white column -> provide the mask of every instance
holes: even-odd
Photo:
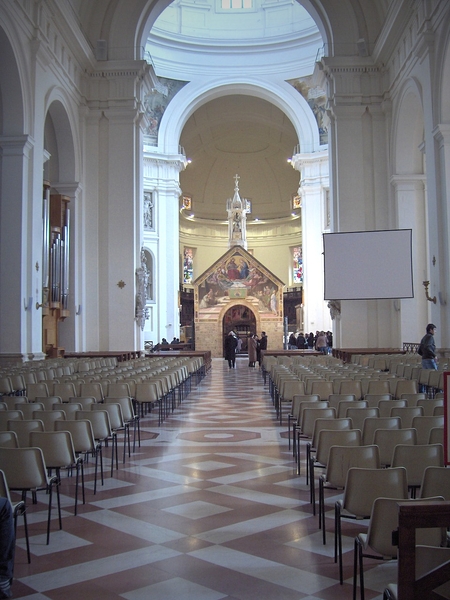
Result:
[[[415,342],[423,336],[424,327],[429,319],[427,312],[428,306],[422,282],[429,278],[426,267],[428,263],[427,256],[428,256],[426,224],[425,179],[424,175],[408,175],[408,177],[396,176],[391,180],[394,189],[398,228],[403,229],[413,229],[412,252],[413,278],[415,293],[415,298],[399,300],[393,304],[400,317],[400,339],[405,342]]]
[[[181,190],[179,186],[179,172],[186,167],[186,160],[183,155],[165,156],[158,156],[156,152],[147,152],[145,162],[144,185],[145,189],[154,190],[155,222],[155,232],[144,233],[144,244],[153,251],[156,263],[154,271],[155,291],[155,303],[153,307],[154,315],[151,332],[147,327],[148,334],[155,343],[160,342],[164,336],[169,342],[174,336],[179,337],[180,330],[179,317],[180,262],[179,249],[179,211]]]
[[[33,320],[38,312],[36,308],[36,301],[41,302],[39,269],[41,264],[41,256],[34,256],[32,251],[31,234],[29,190],[29,163],[34,145],[28,136],[0,137],[1,166],[0,183],[0,278],[2,284],[0,290],[0,360],[10,357],[16,360],[27,360],[33,353],[31,332]],[[30,265],[27,270],[23,265]]]
[[[330,313],[324,300],[323,232],[329,227],[326,201],[329,184],[328,161],[328,151],[309,154],[300,154],[292,157],[292,166],[301,173],[301,178],[299,190],[302,200],[302,243],[304,272],[303,295],[303,323],[304,331],[313,333],[317,330],[331,331],[332,325]]]

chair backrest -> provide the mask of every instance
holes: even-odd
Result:
[[[26,395],[31,403],[34,401],[36,397],[47,397],[50,395],[47,383],[42,381],[37,383],[27,383],[26,388]]]
[[[339,391],[340,394],[352,394],[355,396],[356,400],[360,400],[362,397],[362,386],[360,380],[347,379],[340,382]]]
[[[402,394],[413,394],[418,393],[417,381],[412,379],[398,379],[395,391],[395,398],[402,398]]]
[[[443,445],[444,443],[444,428],[440,427],[434,427],[436,428],[431,428],[428,441],[429,444],[434,444],[438,443]]]
[[[127,422],[131,421],[136,417],[132,401],[130,397],[126,397],[110,398],[106,397],[104,402],[104,406],[111,403],[116,404],[120,404],[122,412],[123,420]]]
[[[105,395],[109,397],[120,397],[127,396],[131,397],[131,394],[129,384],[125,382],[118,382],[114,383],[109,383],[107,388],[107,392]]]
[[[348,470],[354,467],[372,469],[376,469],[380,468],[379,448],[375,445],[369,446],[354,446],[346,445],[342,446],[334,445],[330,447],[327,466],[326,477],[327,482],[332,486],[338,488],[344,488],[346,483]],[[350,430],[354,432],[360,430]]]
[[[54,432],[54,425],[55,421],[60,420],[66,420],[66,413],[62,410],[50,410],[48,411],[39,411],[33,414],[33,419],[38,419],[42,421],[44,426],[44,430]]]
[[[19,444],[17,434],[13,431],[0,431],[0,447],[18,448]]]
[[[422,445],[427,444],[430,436],[430,432],[432,428],[439,427],[444,427],[444,416],[419,416],[413,418],[412,422],[412,426],[417,430],[417,444]]]
[[[42,421],[37,419],[29,419],[25,420],[16,420],[8,421],[7,431],[14,431],[17,435],[19,446],[21,448],[29,447],[30,443],[29,436],[32,431],[44,431],[44,425]]]
[[[82,403],[78,403],[72,402],[74,403],[62,403],[53,405],[53,410],[58,411],[63,411],[65,415],[65,419],[73,419],[76,412],[83,409]]]
[[[35,399],[35,403],[39,403],[43,405],[43,410],[52,410],[55,404],[61,403],[62,399],[58,396],[50,396],[46,397],[36,397]]]
[[[433,416],[434,411],[435,407],[444,405],[444,401],[443,398],[438,398],[430,399],[426,398],[425,400],[421,399],[417,401],[417,406],[423,406],[423,416]]]
[[[95,403],[96,403],[96,401],[95,397],[89,396],[90,397],[86,397],[82,396],[84,397],[74,397],[69,399],[69,404],[81,404],[83,410],[90,410],[91,405]]]
[[[77,420],[71,419],[72,420],[60,421],[55,422],[55,431],[68,431],[71,433],[74,449],[76,453],[82,453],[94,451],[96,445],[93,431],[91,421],[84,419]]]
[[[397,558],[398,546],[392,544],[392,532],[398,530],[398,503],[401,502],[415,503],[420,501],[412,499],[398,499],[383,497],[378,497],[374,501],[370,517],[369,527],[367,532],[366,547],[370,547],[372,551],[386,558]],[[442,541],[444,533],[441,528],[416,529],[416,539],[417,543],[433,546],[439,546]],[[430,502],[438,502],[443,501],[442,497],[435,497],[426,499]]]
[[[409,445],[399,444],[394,448],[392,460],[392,467],[406,467],[408,486],[413,487],[419,487],[422,482],[425,469],[429,466],[435,466],[444,467],[444,460],[443,447],[441,444]]]
[[[352,425],[354,429],[359,429],[362,431],[365,419],[370,417],[373,418],[379,416],[379,411],[377,407],[361,408],[354,408],[349,406],[346,411],[346,417],[352,419]]]
[[[103,389],[100,383],[96,382],[92,382],[88,383],[82,383],[80,386],[80,396],[85,397],[94,397],[97,403],[102,403],[104,398]]]
[[[321,418],[330,419],[335,418],[336,412],[334,408],[311,408],[307,407],[303,412],[303,416],[301,426],[301,430],[303,435],[307,437],[311,438],[314,430],[314,426],[316,419]]]
[[[373,444],[373,440],[376,429],[401,429],[401,422],[399,417],[378,417],[372,418],[368,417],[364,421],[362,433],[363,437],[363,445],[369,445]]]
[[[299,422],[299,418],[300,408],[302,403],[313,402],[317,402],[321,399],[318,395],[314,394],[314,395],[297,394],[293,396],[291,411],[292,415],[297,422]]]
[[[336,430],[334,431],[351,430],[352,428],[352,423],[351,419],[345,418],[338,418],[334,417],[324,418],[320,417],[315,420],[311,440],[312,438],[312,447],[315,448],[321,431],[324,430]]]
[[[442,496],[446,501],[450,501],[450,469],[443,466],[429,466],[425,468],[421,485],[421,497],[424,498],[435,496]]]
[[[36,447],[41,448],[47,468],[60,468],[70,466],[76,464],[76,457],[71,435],[69,431],[46,431],[44,432],[30,432],[30,439],[31,445]]]
[[[310,394],[319,394],[321,400],[328,400],[328,398],[333,392],[333,382],[329,381],[322,380],[320,381],[313,381],[311,384]],[[308,388],[307,391],[308,393]]]
[[[335,430],[331,429],[323,429],[319,431],[317,438],[315,458],[316,462],[322,465],[327,465],[331,447],[336,446],[342,447],[346,446],[350,447],[361,446],[362,439],[360,430],[350,429]]]
[[[63,402],[69,402],[69,399],[77,396],[77,388],[73,382],[67,382],[63,383],[53,383],[53,395],[61,397]]]
[[[399,429],[395,430],[389,429],[377,429],[374,434],[373,443],[379,447],[380,451],[380,461],[382,466],[386,467],[391,465],[394,449],[398,444],[409,445],[415,445],[417,438],[416,430],[412,428],[405,429]]]
[[[413,418],[417,416],[422,416],[423,412],[423,408],[420,406],[407,406],[405,407],[393,407],[391,410],[390,416],[396,417],[400,417],[402,425],[402,428],[411,428]]]
[[[8,421],[13,420],[23,420],[23,413],[19,410],[7,410],[5,411],[0,411],[0,431],[5,431],[8,429],[7,426]]]
[[[408,403],[408,407],[412,407],[417,406],[417,404],[418,400],[422,400],[426,399],[426,394],[424,393],[405,393],[401,394],[401,399],[406,399]]]
[[[41,449],[37,447],[28,447],[24,448],[0,448],[0,467],[5,473],[8,484],[10,490],[16,490],[37,489],[46,488],[48,483],[46,467],[44,457]]]
[[[392,399],[390,400],[381,400],[378,405],[379,411],[379,417],[391,417],[391,409],[398,407],[407,407],[407,401],[403,399]]]
[[[292,401],[295,395],[300,395],[305,393],[305,389],[304,382],[297,379],[290,379],[284,381],[281,390],[282,401],[283,400],[287,402]]]
[[[390,388],[389,381],[387,380],[374,379],[368,382],[367,394],[390,394]]]
[[[346,413],[348,408],[359,409],[368,407],[367,402],[362,400],[358,400],[356,401],[343,401],[339,402],[337,409],[337,417],[340,418],[346,417]]]
[[[384,497],[404,499],[408,498],[408,489],[406,468],[402,467],[383,469],[375,469],[357,468],[353,467],[348,470],[342,505],[344,510],[353,515],[362,518],[369,518],[371,514],[373,504],[376,498],[380,497]]]
[[[334,407],[337,411],[340,402],[352,402],[356,401],[356,398],[354,394],[345,394],[335,393],[330,395],[328,399],[329,405],[330,407]]]
[[[152,378],[152,380],[136,384],[136,396],[135,398],[137,402],[148,403],[154,403],[161,399],[162,395],[162,389],[160,389],[157,382],[158,380]]]
[[[368,403],[369,408],[370,407],[378,407],[380,401],[385,400],[391,400],[392,396],[389,394],[365,394],[364,398]]]
[[[106,411],[109,415],[110,425],[112,430],[123,428],[124,424],[123,414],[120,403],[110,403],[98,404],[93,404],[90,409],[94,411],[102,410]]]
[[[33,419],[33,412],[39,412],[44,410],[44,406],[42,403],[32,402],[34,403],[17,404],[16,409],[22,411],[24,419]]]
[[[111,437],[112,433],[110,421],[108,412],[105,410],[84,410],[76,412],[76,419],[81,420],[88,419],[91,423],[95,440],[105,440]]]

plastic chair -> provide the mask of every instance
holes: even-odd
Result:
[[[372,379],[374,380],[369,381],[367,390],[367,394],[371,395],[376,394],[380,395],[383,394],[391,394],[389,382],[388,380]]]
[[[66,413],[62,410],[52,410],[48,411],[42,410],[44,411],[38,411],[35,413],[33,413],[33,418],[41,420],[44,426],[44,431],[49,432],[54,432],[54,425],[55,421],[60,420],[66,420]]]
[[[425,469],[430,466],[444,467],[444,460],[443,447],[441,444],[411,445],[398,444],[394,450],[392,460],[392,467],[404,467],[407,472],[408,487],[411,493],[413,499],[416,495],[416,491],[421,487]]]
[[[416,445],[417,435],[416,430],[412,428],[395,430],[389,429],[377,429],[374,434],[373,444],[379,446],[380,456],[380,462],[382,467],[387,467],[391,466],[394,449],[398,444],[409,445]]]
[[[123,431],[124,435],[123,458],[123,463],[125,463],[125,458],[127,442],[128,442],[128,455],[131,456],[131,447],[130,438],[129,423],[124,421],[123,415],[120,403],[115,403],[109,402],[102,404],[94,404],[91,406],[91,410],[103,410],[107,412],[109,416],[110,425],[112,432],[116,434],[116,440],[119,431]]]
[[[9,377],[1,377],[0,380],[0,397],[4,395],[6,396],[15,394]]]
[[[60,504],[59,489],[56,476],[52,477],[48,476],[44,458],[41,449],[36,447],[28,447],[26,448],[0,448],[0,467],[4,472],[8,483],[9,489],[22,492],[22,499],[26,504],[26,495],[28,491],[46,490],[48,498],[47,535],[46,543],[49,544],[50,536],[53,485],[56,487],[59,522],[60,530],[62,527]]]
[[[371,407],[377,407],[378,409],[379,402],[383,400],[391,400],[392,398],[391,394],[390,393],[386,393],[384,394],[368,394],[364,395],[364,400],[368,401],[368,406]]]
[[[73,382],[66,382],[64,383],[54,383],[53,386],[53,392],[52,392],[54,396],[59,396],[63,402],[69,402],[69,399],[77,396],[77,388]]]
[[[29,540],[28,528],[26,512],[26,506],[23,500],[16,502],[12,502],[7,481],[6,476],[3,470],[0,470],[0,497],[7,498],[11,505],[13,510],[14,528],[15,537],[17,540],[17,520],[18,516],[23,516],[24,522],[24,527],[26,543],[28,564],[30,564],[31,560]]]
[[[50,395],[47,383],[42,381],[37,383],[27,383],[26,390],[26,395],[30,402],[34,402],[37,397],[47,397]]]
[[[128,397],[121,397],[119,398],[105,398],[105,404],[112,403],[110,402],[120,404],[124,421],[129,424],[129,426],[133,425],[133,452],[135,451],[136,439],[136,433],[138,437],[138,445],[140,448],[140,418],[135,412],[132,400]]]
[[[344,446],[332,445],[329,450],[328,462],[326,472],[319,476],[319,528],[323,528],[323,544],[326,544],[325,509],[324,489],[344,490],[349,469],[355,467],[371,469],[380,469],[379,449],[376,445],[369,446],[347,445]]]
[[[291,412],[288,416],[289,444],[290,449],[291,429],[291,422],[292,424],[293,455],[296,456],[296,431],[299,426],[300,422],[301,409],[302,405],[311,402],[317,402],[321,399],[318,395],[314,394],[315,395],[294,395],[292,402],[291,408]]]
[[[423,415],[423,411],[422,407],[418,406],[407,406],[405,407],[396,407],[392,408],[390,416],[395,417],[400,417],[401,421],[402,428],[412,428],[412,422],[414,417]]]
[[[444,406],[444,398],[437,398],[431,399],[427,398],[424,400],[417,400],[417,406],[423,406],[423,416],[433,416],[434,410],[437,406]]]
[[[362,388],[361,381],[357,380],[350,379],[348,380],[341,380],[339,388],[339,394],[350,394],[354,395],[356,400],[360,400],[363,396],[362,392]]]
[[[96,382],[92,382],[88,383],[82,383],[80,386],[80,397],[94,397],[97,403],[103,403],[104,399],[103,389],[100,383]]]
[[[69,404],[81,404],[83,410],[90,410],[92,405],[96,403],[96,401],[95,397],[87,397],[81,396],[83,397],[74,397],[69,398]]]
[[[352,402],[356,401],[356,398],[354,394],[346,394],[334,393],[329,396],[328,400],[329,406],[335,408],[337,412],[340,401],[341,402]]]
[[[282,424],[282,407],[283,403],[292,403],[293,399],[295,395],[301,395],[305,393],[305,387],[303,382],[296,378],[294,379],[283,379],[278,396],[278,406],[276,407],[278,414],[280,425]]]
[[[53,411],[63,411],[65,415],[65,419],[75,419],[75,414],[78,410],[82,410],[83,408],[81,403],[58,403],[53,405]]]
[[[412,425],[417,431],[417,444],[422,445],[427,444],[430,436],[430,432],[432,428],[440,427],[444,427],[444,416],[419,416],[413,418]]]
[[[426,394],[424,393],[404,393],[402,394],[401,395],[401,399],[406,399],[409,407],[412,407],[417,406],[418,401],[421,400],[425,400],[426,398]]]
[[[317,449],[317,445],[320,433],[323,430],[333,430],[335,431],[348,430],[352,429],[352,423],[350,419],[344,418],[337,418],[332,415],[328,417],[327,416],[316,418],[313,425],[313,431],[311,437],[311,442],[307,442],[306,447],[306,484],[313,482],[309,479],[310,469],[310,462],[311,454],[316,453]],[[326,409],[330,411],[335,409]]]
[[[349,406],[346,411],[346,417],[352,419],[352,426],[354,429],[358,429],[362,431],[365,419],[370,417],[371,418],[379,417],[379,409],[374,407],[364,408],[354,408]]]
[[[55,421],[55,431],[70,431],[76,456],[83,455],[86,463],[91,453],[95,458],[94,487],[94,495],[96,494],[98,470],[98,459],[100,456],[100,461],[101,483],[104,484],[102,454],[102,445],[96,442],[94,436],[91,421],[86,419],[77,419],[77,420]]]
[[[141,382],[136,384],[136,393],[135,402],[138,409],[137,411],[141,418],[144,417],[144,414],[151,411],[152,407],[156,405],[159,407],[158,424],[160,425],[162,421],[162,406],[163,398],[162,391],[159,391],[157,383],[152,381]]]
[[[25,448],[30,446],[29,436],[31,431],[44,431],[44,426],[43,422],[37,419],[30,419],[26,420],[8,421],[7,430],[10,431],[14,431],[17,435],[19,446],[19,448]]]
[[[115,383],[109,383],[107,387],[107,393],[104,395],[111,398],[116,397],[122,397],[126,396],[131,397],[130,388],[127,382],[117,382]]]
[[[13,420],[23,420],[23,413],[19,410],[8,410],[4,411],[0,411],[0,431],[5,431],[9,428],[7,427],[8,421]]]
[[[420,497],[425,498],[436,496],[442,496],[446,501],[450,501],[450,469],[446,467],[434,466],[429,466],[424,469],[423,477],[420,489]]]
[[[18,448],[19,444],[17,434],[13,431],[0,431],[0,447],[13,448]]]
[[[395,391],[395,398],[401,399],[403,394],[414,394],[418,393],[417,381],[412,379],[398,379]]]
[[[370,517],[375,499],[379,497],[384,497],[408,499],[407,473],[404,467],[384,469],[353,468],[353,467],[348,470],[343,498],[335,502],[335,561],[339,560],[339,571],[340,583],[343,584],[342,551],[342,518],[359,519],[366,519]]]
[[[331,446],[345,446],[352,447],[361,445],[361,434],[360,430],[345,428],[345,423],[341,429],[320,429],[317,436],[316,443],[316,449],[310,453],[308,466],[309,470],[310,494],[310,500],[313,506],[313,514],[316,515],[315,496],[315,481],[314,472],[316,468],[326,469],[328,464]],[[346,419],[338,419],[335,421],[350,421]]]
[[[82,494],[83,504],[85,504],[84,473],[83,460],[81,456],[76,456],[70,431],[51,431],[39,432],[35,431],[30,433],[30,444],[42,450],[45,462],[49,475],[51,474],[52,469],[55,469],[59,486],[61,482],[61,469],[70,469],[75,468],[76,472],[75,497],[74,515],[77,515],[79,476],[81,470]]]
[[[339,402],[337,410],[337,418],[345,418],[348,407],[349,408],[357,409],[368,408],[367,402],[363,400],[359,400],[355,401],[343,401]]]
[[[428,444],[434,444],[438,443],[443,445],[444,443],[444,428],[440,427],[434,427],[436,428],[431,428],[428,441]]]
[[[50,396],[46,397],[36,397],[35,399],[35,403],[39,403],[43,405],[43,410],[52,410],[55,404],[61,403],[62,399],[58,396]]]
[[[39,412],[44,410],[44,405],[40,403],[32,402],[34,403],[16,404],[16,409],[21,411],[24,419],[33,419],[33,412]]]
[[[378,417],[372,418],[368,417],[364,421],[362,433],[363,439],[363,445],[369,445],[373,444],[373,440],[376,429],[401,429],[401,422],[399,417]]]
[[[394,399],[390,400],[381,400],[378,405],[379,411],[379,417],[391,417],[391,411],[393,408],[406,407],[407,405],[407,401],[403,399]]]
[[[329,381],[325,381],[313,381],[309,393],[314,394],[318,394],[321,400],[327,400],[330,395],[334,393],[333,390],[333,383]],[[308,394],[308,389],[307,392]]]
[[[353,598],[356,599],[358,572],[359,568],[360,596],[361,600],[365,599],[363,561],[364,557],[382,560],[397,560],[398,546],[392,544],[392,532],[398,530],[398,503],[406,501],[401,498],[379,497],[374,501],[367,533],[360,533],[355,537],[354,552]],[[439,547],[442,541],[444,531],[440,528],[416,529],[416,538],[418,543]],[[435,497],[420,501],[438,502],[445,500],[441,497]],[[410,499],[406,502],[413,503],[418,501]]]
[[[118,469],[117,446],[117,435],[112,431],[108,412],[105,410],[83,410],[76,413],[76,420],[82,420],[87,419],[91,422],[94,438],[96,442],[102,445],[107,445],[110,440],[112,442],[111,461],[111,477],[113,474],[114,466],[114,462],[116,462],[116,469]],[[102,470],[103,453],[101,453],[101,466]]]

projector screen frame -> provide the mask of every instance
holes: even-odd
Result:
[[[400,229],[323,233],[324,279],[324,300],[362,300],[414,298],[413,266],[412,255],[412,229]],[[358,281],[361,281],[360,294],[354,293]],[[368,273],[374,273],[374,279],[367,278]],[[391,273],[386,270],[387,266],[391,266]],[[340,240],[337,236],[342,236]]]

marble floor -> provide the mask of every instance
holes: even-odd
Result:
[[[86,504],[73,516],[74,478],[64,476],[61,488],[63,507],[63,528],[59,531],[55,510],[49,546],[45,544],[46,518],[46,496],[40,491],[36,506],[29,502],[28,513],[32,554],[31,565],[27,563],[22,525],[18,529],[13,598],[65,600],[167,600],[314,600],[350,599],[352,595],[353,541],[355,534],[365,529],[365,522],[344,522],[344,586],[339,584],[337,566],[334,562],[333,524],[335,492],[329,491],[326,499],[328,543],[323,546],[317,516],[313,516],[304,475],[297,476],[291,452],[288,448],[287,427],[278,425],[268,391],[258,369],[248,368],[246,358],[239,357],[236,369],[230,370],[224,360],[214,358],[212,369],[160,428],[155,414],[141,420],[142,443],[111,476],[107,467],[104,484],[93,494],[93,463],[86,465]],[[385,583],[396,579],[396,564],[366,560],[366,599],[381,599]],[[109,459],[110,447],[104,450]]]

